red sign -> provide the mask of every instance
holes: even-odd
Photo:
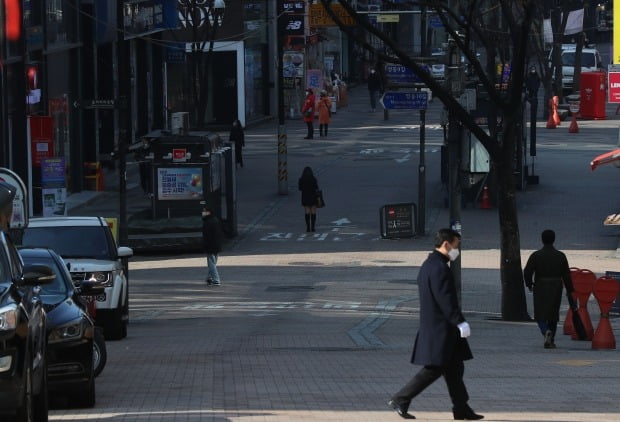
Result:
[[[184,148],[177,148],[173,149],[173,161],[186,161],[186,149]]]
[[[620,72],[608,72],[608,103],[620,103]]]
[[[53,125],[53,118],[49,116],[29,116],[30,128],[30,139],[32,163],[35,167],[40,167],[42,158],[50,158],[54,156]]]

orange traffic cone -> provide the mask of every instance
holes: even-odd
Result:
[[[571,133],[577,133],[579,132],[579,128],[577,123],[576,116],[577,113],[572,113],[572,117],[568,132]]]
[[[561,120],[558,112],[559,108],[559,98],[558,96],[554,96],[552,97],[553,105],[553,115],[554,121],[556,126],[560,126],[561,122]]]
[[[549,99],[549,115],[548,120],[546,126],[547,129],[553,129],[557,127],[556,119],[557,111],[555,107],[555,105],[554,98],[558,97],[554,97]],[[559,119],[559,114],[558,117]]]
[[[484,185],[481,198],[480,204],[480,208],[483,209],[491,209],[491,205],[490,201],[489,190],[487,185]]]

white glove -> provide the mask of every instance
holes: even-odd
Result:
[[[459,329],[461,338],[466,338],[470,336],[471,335],[471,331],[470,326],[468,323],[469,322],[463,322],[457,325],[458,329]]]

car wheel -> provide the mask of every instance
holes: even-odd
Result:
[[[87,386],[79,391],[71,395],[71,398],[77,407],[87,408],[85,407],[94,407],[96,402],[95,387],[94,375],[89,381]]]
[[[29,422],[33,421],[33,414],[32,391],[32,372],[30,366],[30,360],[26,362],[25,377],[25,382],[24,395],[22,398],[22,402],[16,413],[16,422]]]
[[[119,307],[111,312],[108,319],[105,324],[104,329],[104,335],[106,340],[119,340],[126,337],[127,333],[126,320],[123,320],[123,307]]]
[[[96,377],[101,373],[104,368],[107,361],[107,351],[104,336],[102,332],[99,328],[95,328],[95,331],[93,343],[93,367],[94,377]]]

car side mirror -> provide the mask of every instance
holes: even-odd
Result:
[[[105,293],[105,287],[101,286],[87,280],[83,280],[76,286],[78,290],[78,294],[84,296],[96,296]]]
[[[53,270],[49,267],[44,265],[37,264],[35,265],[31,264],[27,264],[23,266],[23,271],[21,279],[21,284],[26,285],[43,285],[52,283],[55,280],[56,276]]]
[[[131,248],[122,246],[120,247],[118,247],[117,252],[118,257],[121,258],[127,258],[133,256],[133,251]]]

